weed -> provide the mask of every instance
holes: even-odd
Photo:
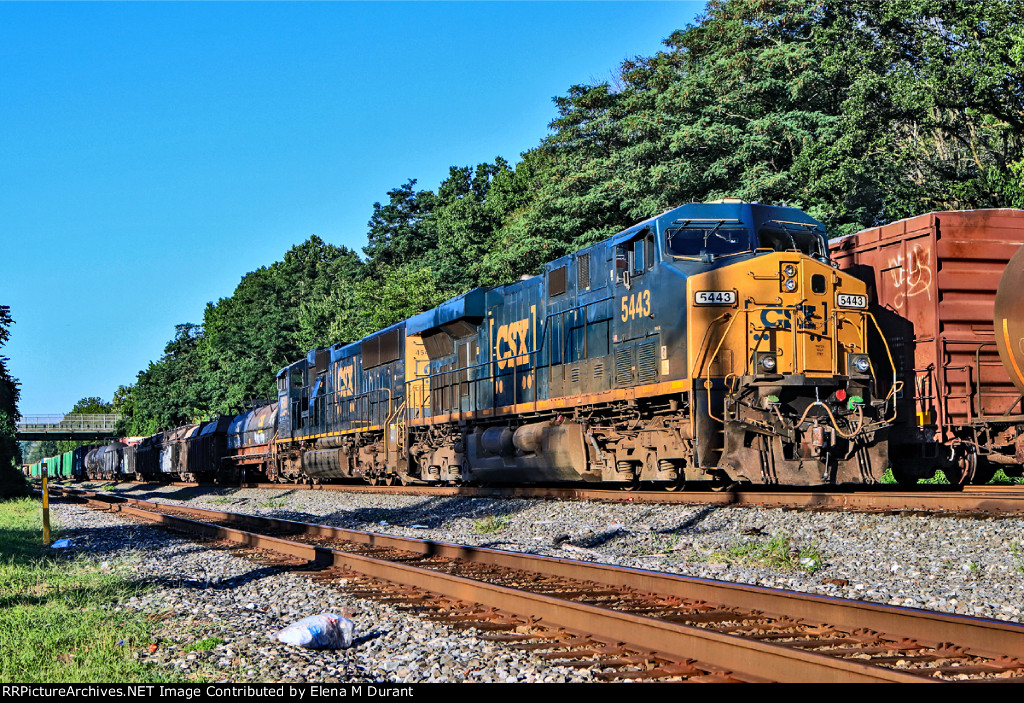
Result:
[[[272,509],[279,509],[285,507],[286,501],[282,499],[271,499],[259,504],[259,507],[267,508]]]
[[[198,651],[208,651],[213,649],[218,645],[224,643],[224,640],[218,637],[211,636],[185,646],[183,650],[187,652]]]
[[[473,521],[473,531],[479,534],[490,534],[499,532],[507,526],[511,521],[511,517],[507,516],[500,516],[488,515],[481,519]]]
[[[219,496],[211,498],[211,502],[215,504],[228,504],[232,502],[231,498],[223,496]]]
[[[754,541],[738,542],[725,551],[715,552],[709,559],[729,563],[752,564],[760,564],[780,570],[799,570],[814,573],[823,567],[824,557],[814,544],[797,548],[790,537],[780,532],[766,541]]]
[[[1024,573],[1024,551],[1019,541],[1013,541],[1010,545],[1009,549],[1012,556],[1015,569],[1018,573]]]
[[[1024,478],[1020,477],[1011,477],[1007,476],[1003,469],[998,469],[989,483],[992,484],[1019,484],[1024,482]]]
[[[674,534],[662,535],[656,534],[652,535],[653,541],[645,543],[637,543],[636,552],[637,556],[652,555],[662,555],[679,551],[679,546],[683,539],[681,534],[676,533]]]

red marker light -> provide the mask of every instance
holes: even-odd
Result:
[[[842,389],[836,391],[835,396],[836,400],[840,401],[844,401],[847,397],[847,392]]]

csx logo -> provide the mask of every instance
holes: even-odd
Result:
[[[530,318],[524,318],[498,327],[495,343],[495,357],[499,369],[511,368],[517,366],[529,365],[529,346]]]
[[[337,393],[341,396],[348,396],[354,394],[354,363],[344,367],[337,367],[335,374],[335,386]]]
[[[792,310],[768,309],[762,311],[760,316],[763,327],[787,330],[792,330]],[[807,305],[797,306],[797,310],[800,314],[797,320],[798,329],[816,329],[815,319],[819,319],[813,306]]]

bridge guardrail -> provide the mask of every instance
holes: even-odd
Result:
[[[22,416],[21,421],[17,425],[17,431],[22,432],[31,431],[35,432],[58,431],[113,431],[117,422],[122,418],[119,414],[58,414],[56,415],[34,415]]]

